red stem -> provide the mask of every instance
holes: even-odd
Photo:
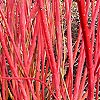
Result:
[[[90,34],[88,27],[85,10],[85,1],[83,0],[78,0],[77,3],[78,1],[78,6],[80,18],[82,29],[84,41],[86,56],[87,63],[88,73],[88,98],[89,100],[93,100],[94,98],[94,72],[93,68],[92,53],[91,47],[90,36],[89,38]]]

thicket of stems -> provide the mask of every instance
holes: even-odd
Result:
[[[47,99],[49,100],[53,99],[60,100],[83,100],[87,97],[87,100],[94,100],[94,99],[98,100],[99,96],[98,97],[99,92],[100,78],[100,0],[77,0],[77,2],[70,0],[34,0],[36,1],[30,0],[7,0],[5,1],[1,0],[0,5],[0,85],[1,91],[0,100],[7,100],[9,97],[13,100],[43,100]],[[72,12],[72,8],[74,3],[79,11],[75,12],[79,14],[79,21],[77,29],[79,31],[72,33],[72,23],[73,19]],[[88,24],[89,17],[92,21]],[[91,11],[91,17],[89,14]],[[96,27],[95,25],[96,22]]]

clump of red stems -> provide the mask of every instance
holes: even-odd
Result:
[[[100,0],[94,1],[96,0],[77,0],[77,2],[70,0],[11,0],[1,0],[0,3],[0,89],[1,87],[0,96],[0,100],[8,100],[9,98],[13,100],[46,100],[44,99],[51,100],[85,100],[87,97],[87,100],[94,100],[94,99],[98,100],[100,77]],[[72,9],[73,3],[77,5],[79,16],[80,21],[77,28],[78,32],[76,33],[72,33],[72,19],[73,21],[72,13]],[[91,21],[89,25],[88,23],[90,8],[91,10]],[[73,36],[77,36],[73,43]],[[97,24],[95,28],[96,19],[97,20]]]

